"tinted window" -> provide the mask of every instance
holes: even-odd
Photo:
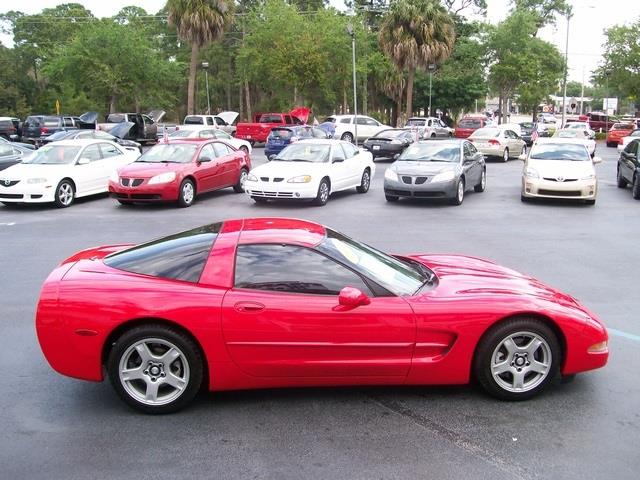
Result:
[[[44,117],[43,119],[43,123],[45,127],[58,127],[61,123],[61,119],[57,117]]]
[[[232,152],[231,151],[225,144],[219,143],[215,143],[213,146],[217,157],[228,155]]]
[[[186,116],[184,120],[184,124],[187,125],[191,124],[194,125],[202,125],[204,120],[200,117],[194,116]]]
[[[482,121],[478,119],[463,119],[459,124],[460,129],[461,128],[481,128],[482,126]]]
[[[104,263],[110,267],[134,273],[197,283],[201,275],[214,242],[222,224],[217,223],[183,232],[140,245],[109,255],[104,259]]]
[[[30,116],[25,120],[24,125],[26,127],[33,127],[40,126],[41,122],[41,117],[34,116]]]
[[[269,136],[275,139],[290,139],[293,135],[293,134],[292,130],[288,129],[273,128]]]
[[[86,147],[82,153],[80,158],[85,158],[90,160],[91,162],[95,161],[103,159],[102,158],[102,154],[101,156],[100,150],[97,144],[93,144]]]
[[[344,118],[340,120],[340,123],[346,124],[350,124],[351,122],[351,118]]]
[[[307,248],[287,245],[271,245],[240,245],[237,250],[235,277],[235,287],[294,293],[336,295],[346,286],[356,287],[371,296],[371,291],[361,278],[355,273],[323,255]]]
[[[103,158],[108,158],[122,155],[122,152],[114,145],[113,145],[106,143],[101,143],[100,146]]]

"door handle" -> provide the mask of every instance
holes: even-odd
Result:
[[[264,310],[265,305],[255,302],[239,302],[234,305],[234,309],[239,312],[251,313],[252,312],[258,312]]]

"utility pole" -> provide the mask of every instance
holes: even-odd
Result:
[[[569,37],[570,19],[572,15],[572,10],[570,6],[567,12],[567,30],[566,34],[565,55],[565,68],[563,80],[563,96],[562,107],[561,128],[564,128],[565,123],[566,107],[566,94],[568,71],[568,55]]]
[[[356,146],[358,143],[358,126],[357,122],[358,118],[357,107],[357,94],[356,71],[355,41],[355,32],[353,24],[349,23],[347,26],[347,33],[351,36],[352,40],[352,58],[353,80],[353,90],[354,120],[354,142]]]
[[[202,62],[202,67],[205,72],[205,82],[207,101],[207,114],[211,114],[210,97],[209,87],[208,80],[208,71],[209,63],[207,62]]]

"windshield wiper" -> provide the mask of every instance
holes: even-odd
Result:
[[[292,159],[289,161],[296,162],[311,162],[311,160],[301,159]]]

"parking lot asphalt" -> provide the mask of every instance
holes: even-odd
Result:
[[[599,144],[597,153],[605,159],[598,167],[599,191],[596,206],[559,202],[519,202],[522,161],[488,162],[487,191],[467,194],[462,207],[417,200],[387,204],[382,189],[384,170],[391,163],[380,160],[369,192],[363,195],[352,192],[335,194],[325,207],[288,203],[257,205],[246,196],[228,189],[199,197],[190,209],[178,209],[171,205],[122,207],[106,196],[82,199],[68,209],[40,206],[0,209],[0,257],[3,267],[0,297],[2,308],[0,362],[4,377],[0,398],[0,478],[13,479],[299,478],[345,479],[400,478],[477,479],[637,479],[640,468],[640,294],[640,203],[615,186],[616,151]],[[38,347],[33,321],[40,285],[56,264],[79,249],[102,244],[138,242],[221,219],[250,216],[287,216],[319,221],[382,249],[396,253],[447,252],[481,256],[529,274],[580,299],[610,327],[611,362],[603,369],[579,375],[573,383],[558,386],[528,402],[510,403],[490,399],[475,387],[297,389],[202,394],[191,407],[175,415],[150,417],[133,412],[118,399],[108,383],[95,384],[62,377],[49,368]],[[262,149],[254,149],[254,166],[264,161]]]

